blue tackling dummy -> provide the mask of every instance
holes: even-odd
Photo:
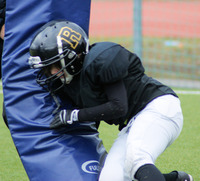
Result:
[[[6,113],[9,127],[13,140],[24,167],[28,176],[31,181],[97,181],[101,164],[106,156],[106,152],[98,133],[93,123],[87,124],[81,124],[77,123],[67,128],[63,128],[58,130],[50,130],[49,125],[53,118],[52,112],[56,109],[57,105],[51,95],[36,83],[36,70],[30,69],[28,62],[29,55],[29,47],[33,37],[39,28],[51,20],[64,19],[75,22],[79,25],[88,33],[90,10],[90,0],[85,0],[84,3],[80,0],[49,0],[37,1],[31,0],[27,1],[21,0],[6,0],[7,4],[5,30],[4,48],[2,64],[2,76],[4,100],[6,109]],[[66,105],[70,108],[70,103]]]

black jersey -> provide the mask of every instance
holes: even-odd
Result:
[[[150,101],[159,96],[167,94],[171,94],[177,96],[173,90],[167,86],[148,76],[144,73],[145,71],[141,61],[136,54],[132,53],[123,47],[118,44],[113,43],[109,42],[100,42],[102,43],[97,43],[92,46],[88,55],[85,57],[83,70],[81,76],[81,87],[80,91],[83,107],[87,107],[96,106],[100,104],[105,103],[107,100],[105,93],[103,91],[103,86],[117,81],[123,79],[127,92],[128,100],[128,111],[127,115],[122,120],[129,120],[146,106]]]
[[[118,81],[122,80],[125,86],[128,103],[128,110],[126,115],[118,118],[119,119],[114,118],[113,122],[108,122],[111,124],[119,124],[121,129],[124,122],[127,122],[140,111],[152,100],[157,97],[167,94],[171,94],[177,96],[173,90],[167,86],[162,84],[153,78],[149,77],[145,74],[145,70],[140,59],[138,58],[136,54],[132,53],[120,45],[115,43],[109,42],[102,42],[91,45],[89,53],[85,56],[82,73],[75,78],[70,84],[65,86],[66,93],[72,102],[80,108],[84,108],[80,112],[80,114],[84,112],[86,119],[91,112],[90,118],[96,119],[92,117],[92,113],[91,109],[86,112],[83,111],[86,108],[90,108],[104,104],[109,100],[104,90],[105,85],[112,84]],[[93,111],[94,114],[98,109]],[[112,118],[112,114],[110,117]]]

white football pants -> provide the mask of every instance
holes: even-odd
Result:
[[[179,135],[182,129],[183,123],[183,117],[179,99],[171,95],[164,95],[153,100],[141,111],[134,117],[131,120],[127,126],[121,130],[117,138],[109,152],[107,157],[103,168],[100,175],[99,181],[132,181],[137,170],[142,166],[146,164],[153,164],[157,158]]]

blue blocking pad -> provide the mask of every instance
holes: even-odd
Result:
[[[2,64],[2,76],[4,100],[9,127],[11,135],[17,150],[27,174],[30,180],[35,181],[96,181],[101,167],[101,163],[106,156],[106,152],[98,133],[93,123],[87,124],[81,124],[77,123],[57,130],[50,130],[49,125],[53,117],[52,113],[57,106],[52,96],[46,91],[41,88],[36,82],[37,70],[30,69],[28,62],[29,55],[29,47],[33,37],[39,28],[51,20],[64,19],[75,22],[79,25],[88,33],[90,12],[90,0],[84,0],[84,4],[82,0],[44,0],[40,1],[30,0],[26,1],[22,0],[7,0],[6,21],[4,48]],[[70,104],[66,104],[66,107],[70,107]]]

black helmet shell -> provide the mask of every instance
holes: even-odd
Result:
[[[41,60],[41,61],[49,59],[59,54],[58,49],[57,40],[57,36],[60,36],[62,41],[63,46],[63,50],[68,49],[72,50],[73,51],[77,54],[83,53],[87,53],[88,49],[88,38],[86,34],[82,28],[76,24],[69,21],[64,21],[60,20],[62,21],[52,21],[46,24],[38,31],[36,35],[33,39],[29,50],[31,56],[39,56]]]

